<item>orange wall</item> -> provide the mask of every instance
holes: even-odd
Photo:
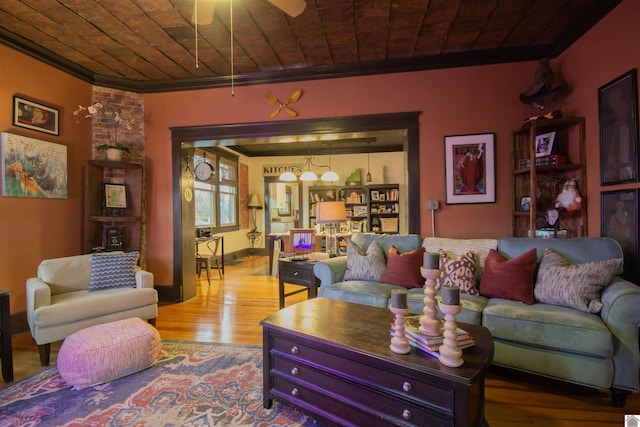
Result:
[[[91,99],[91,86],[75,78],[8,48],[0,45],[0,126],[1,131],[66,145],[68,158],[68,199],[48,199],[0,197],[0,289],[12,290],[11,302],[12,312],[26,310],[25,280],[36,275],[38,265],[42,259],[79,254],[81,246],[81,169],[91,155],[91,135],[90,122],[76,124],[72,113],[79,104],[86,105]],[[47,105],[60,108],[60,137],[12,126],[12,107],[14,94],[37,100]]]
[[[421,179],[421,235],[431,235],[430,214],[426,207],[427,199],[444,200],[443,136],[447,135],[496,132],[497,204],[445,205],[436,215],[436,233],[441,236],[460,237],[501,237],[509,234],[510,190],[509,147],[512,132],[530,112],[518,99],[518,94],[530,88],[537,63],[520,63],[283,84],[238,87],[232,99],[229,88],[145,95],[145,149],[148,183],[148,247],[147,268],[154,273],[157,284],[172,284],[173,256],[170,126],[259,122],[266,121],[273,107],[264,100],[265,92],[272,91],[281,98],[300,88],[305,93],[296,105],[300,119],[413,111],[420,111],[421,174],[413,179]],[[86,105],[91,99],[91,86],[1,45],[0,90],[3,101],[0,105],[1,130],[68,145],[69,152],[69,200],[23,199],[0,197],[0,288],[13,290],[12,312],[25,310],[24,282],[34,274],[41,259],[79,253],[81,229],[81,170],[90,156],[90,122],[75,124],[71,111],[79,104]],[[599,176],[597,88],[632,68],[637,67],[640,57],[632,43],[640,37],[640,29],[632,19],[640,13],[638,2],[626,0],[552,64],[559,66],[572,91],[564,103],[565,112],[585,116],[587,121],[589,235],[599,236]],[[11,126],[11,101],[15,92],[61,106],[61,136],[56,137]],[[607,190],[636,186],[627,185],[603,188]],[[288,120],[284,114],[275,120]]]
[[[586,116],[586,132],[588,183],[587,200],[589,204],[588,217],[588,235],[593,236],[600,236],[600,192],[639,187],[637,183],[602,187],[600,183],[600,168],[598,106],[598,88],[634,68],[640,67],[640,53],[637,48],[637,41],[640,37],[640,28],[637,23],[637,18],[640,14],[640,1],[625,0],[594,28],[575,43],[558,59],[562,63],[565,77],[571,83],[572,91],[567,104],[568,109],[576,115]]]
[[[455,237],[498,237],[509,235],[510,190],[509,151],[512,131],[519,126],[527,109],[519,102],[518,95],[530,86],[537,63],[520,63],[350,78],[236,88],[233,98],[229,89],[219,89],[145,95],[145,150],[149,160],[147,173],[149,178],[148,204],[151,214],[149,224],[147,265],[154,273],[158,284],[172,284],[173,248],[172,224],[170,127],[175,126],[268,121],[272,107],[263,97],[270,90],[281,98],[300,88],[304,94],[296,104],[300,119],[415,111],[420,111],[420,176],[410,178],[421,180],[421,235],[431,235],[430,214],[426,207],[427,199],[444,200],[444,135],[496,132],[497,204],[445,205],[436,215],[437,235]],[[277,119],[289,119],[285,114]]]

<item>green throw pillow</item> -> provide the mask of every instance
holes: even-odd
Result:
[[[539,302],[572,308],[583,311],[593,313],[599,313],[603,305],[600,299],[602,289],[607,286],[614,274],[621,269],[623,262],[622,258],[590,262],[579,264],[575,264],[561,255],[549,249],[545,249],[538,272],[537,281],[534,289],[535,297]]]
[[[347,269],[344,276],[344,280],[360,280],[379,281],[386,268],[386,259],[382,248],[377,241],[373,241],[366,250],[366,252],[350,240],[348,240],[347,247]]]

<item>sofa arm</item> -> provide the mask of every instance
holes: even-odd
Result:
[[[51,289],[45,282],[38,278],[28,278],[26,284],[27,317],[30,328],[33,328],[32,321],[32,316],[37,308],[51,305]]]
[[[319,261],[315,264],[313,270],[316,277],[321,281],[320,286],[324,286],[339,282],[344,280],[344,275],[347,268],[347,256],[340,256]]]
[[[135,274],[136,288],[154,288],[154,277],[153,273],[143,270],[137,270]]]
[[[613,357],[614,367],[614,374],[613,387],[634,391],[639,391],[639,380],[640,360],[638,334],[640,323],[640,287],[615,275],[609,285],[603,289],[601,298],[603,305],[600,315],[602,319],[614,336],[614,353]]]

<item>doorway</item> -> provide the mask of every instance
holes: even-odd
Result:
[[[282,182],[276,177],[264,177],[265,210],[265,235],[267,236],[272,233],[286,233],[293,228],[300,228],[302,223],[302,213],[301,204],[302,186],[300,182]]]
[[[332,132],[369,132],[398,129],[404,130],[406,134],[404,149],[406,157],[408,233],[420,234],[420,228],[419,131],[419,112],[408,112],[374,115],[345,117],[339,118],[252,123],[181,127],[171,128],[172,135],[173,233],[174,238],[173,253],[173,285],[171,290],[164,291],[170,300],[183,301],[191,297],[182,289],[195,289],[195,269],[193,265],[193,225],[188,224],[188,215],[184,216],[187,210],[182,195],[186,187],[183,181],[184,161],[182,154],[182,143],[190,142],[197,146],[234,146],[236,139],[268,137],[280,135],[319,135]]]

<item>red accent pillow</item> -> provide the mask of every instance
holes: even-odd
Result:
[[[491,249],[485,261],[485,265],[480,284],[480,294],[487,297],[494,297],[519,301],[530,305],[535,302],[534,293],[536,263],[537,261],[537,253],[535,247],[517,257],[510,259],[506,258],[495,250]]]
[[[425,279],[422,276],[420,268],[423,264],[423,259],[425,248],[421,247],[412,251],[400,254],[395,246],[391,245],[389,249],[387,259],[387,264],[386,269],[382,275],[380,281],[384,283],[392,284],[402,286],[409,288],[414,288],[423,287]]]

